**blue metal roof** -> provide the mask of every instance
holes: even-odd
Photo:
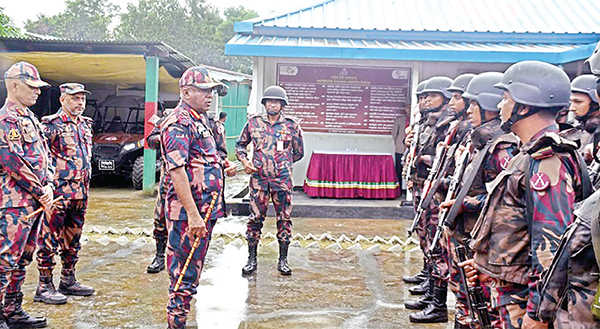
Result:
[[[534,59],[559,64],[580,60],[589,56],[600,38],[600,18],[600,9],[595,0],[553,0],[340,0],[328,0],[309,7],[283,14],[279,14],[236,23],[235,30],[238,34],[226,44],[226,54],[274,57],[414,60],[423,61],[489,62],[509,63]]]
[[[504,32],[554,33],[600,33],[600,7],[597,0],[424,0],[326,0],[312,6],[287,13],[250,20],[255,26],[276,27],[313,28],[368,30],[411,31]]]

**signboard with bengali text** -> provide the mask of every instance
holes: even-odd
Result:
[[[410,107],[410,90],[411,69],[403,67],[384,67],[326,66],[298,64],[283,64],[279,63],[277,73],[277,84],[286,89],[290,103],[286,108],[286,113],[301,119],[301,125],[304,131],[343,133],[376,134],[389,134],[395,119],[402,113],[406,113],[406,109]]]

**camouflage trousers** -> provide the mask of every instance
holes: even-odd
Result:
[[[40,220],[44,214],[39,215],[25,221],[26,216],[34,211],[38,207],[28,206],[27,207],[11,208],[6,208],[0,209],[0,251],[0,301],[2,301],[6,293],[13,293],[21,291],[21,287],[25,279],[27,265],[31,263],[35,251]]]
[[[417,235],[419,240],[419,244],[420,248],[424,255],[425,255],[427,251],[427,228],[426,215],[428,217],[427,210],[419,220],[415,228],[415,232]],[[413,202],[415,214],[416,214],[418,210],[418,205],[421,197],[419,193],[415,193],[413,197]],[[428,259],[424,256],[424,264],[428,264]]]
[[[527,311],[527,305],[529,293],[529,287],[526,285],[517,284],[493,278],[491,280],[491,294],[492,308],[498,311],[499,315],[499,323],[494,324],[494,328],[513,329],[518,329],[522,327],[523,319]]]
[[[290,243],[292,228],[291,213],[292,209],[291,198],[291,191],[269,191],[265,190],[251,189],[250,196],[250,214],[247,225],[247,240],[249,245],[258,244],[260,238],[264,220],[266,216],[269,202],[269,197],[272,201],[275,209],[277,221],[277,239],[279,243]]]
[[[462,244],[457,238],[457,233],[451,231],[447,229],[443,232],[446,237],[444,240],[448,246],[450,267],[449,286],[450,290],[455,294],[456,298],[455,311],[456,309],[455,318],[457,323],[474,328],[480,328],[479,324],[473,323],[469,309],[467,297],[467,287],[464,285],[463,280],[458,263],[458,257],[455,249],[458,244]],[[482,282],[481,287],[486,301],[491,305],[489,284],[483,284]],[[494,323],[499,323],[498,313],[494,310],[489,310],[490,320]]]
[[[430,203],[426,218],[426,251],[431,255],[430,262],[433,268],[431,272],[432,277],[435,279],[435,286],[441,286],[448,282],[449,276],[448,246],[445,242],[443,236],[440,239],[434,250],[431,250],[432,246],[431,247],[436,231],[439,218],[439,202],[434,198]]]
[[[40,223],[39,235],[37,239],[38,249],[37,256],[38,268],[40,271],[47,270],[51,272],[56,264],[54,257],[58,252],[60,246],[60,254],[63,270],[73,270],[78,260],[78,253],[81,248],[80,240],[82,233],[87,206],[87,199],[83,200],[63,200],[55,202],[51,217],[44,216]]]
[[[165,203],[167,191],[167,185],[162,182],[162,176],[161,181],[159,185],[158,193],[154,213],[154,225],[153,236],[156,241],[162,240],[166,240],[168,235],[167,231],[166,222],[166,218]]]
[[[166,255],[166,265],[169,275],[170,281],[167,308],[167,321],[170,328],[184,328],[190,308],[191,297],[196,294],[205,258],[209,245],[212,233],[216,220],[211,220],[206,223],[207,235],[200,240],[177,291],[174,290],[177,281],[193,245],[195,237],[187,233],[188,222],[185,220],[172,221],[167,219],[168,241]]]

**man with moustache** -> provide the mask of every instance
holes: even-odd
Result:
[[[51,154],[51,162],[56,171],[53,178],[55,198],[62,197],[63,199],[55,203],[52,214],[42,220],[38,240],[37,262],[40,275],[38,287],[33,300],[49,304],[63,304],[67,302],[66,295],[91,296],[95,290],[78,282],[75,277],[75,266],[78,260],[78,253],[81,248],[80,238],[82,233],[87,207],[90,180],[91,176],[92,119],[82,115],[86,105],[86,97],[90,94],[81,83],[65,83],[60,86],[60,99],[61,107],[57,113],[42,118],[45,134]],[[53,281],[54,258],[59,248],[62,266],[59,292],[55,289]]]
[[[264,220],[266,216],[269,199],[273,201],[277,218],[277,237],[279,245],[279,259],[277,268],[281,275],[291,275],[292,271],[287,262],[288,249],[290,244],[292,223],[291,218],[291,203],[293,183],[292,178],[292,164],[302,159],[304,152],[302,133],[298,120],[287,115],[283,111],[288,102],[288,98],[284,89],[278,86],[270,86],[264,92],[261,102],[266,109],[266,113],[253,116],[244,127],[236,143],[236,156],[242,163],[247,174],[251,174],[250,183],[250,214],[247,225],[247,236],[249,255],[247,264],[242,270],[242,275],[247,276],[255,272],[257,268],[257,249]],[[255,148],[252,160],[248,160],[248,156],[246,148],[251,142]]]
[[[168,239],[167,250],[167,269],[170,277],[169,298],[167,305],[167,321],[170,328],[184,328],[187,321],[192,297],[196,292],[213,228],[218,218],[223,217],[223,170],[229,176],[235,175],[236,166],[219,157],[216,143],[205,114],[210,108],[214,94],[223,84],[212,79],[205,67],[198,66],[187,69],[179,80],[181,102],[164,120],[160,125],[160,136],[168,183],[165,207],[166,211]],[[184,265],[190,253],[196,237],[200,238],[197,248],[193,254],[186,272],[182,273]],[[183,274],[183,278],[179,288],[175,290],[178,278]],[[215,195],[216,197],[212,211],[208,208]],[[210,211],[210,216],[205,223],[204,219]]]
[[[48,149],[40,123],[28,107],[34,105],[41,92],[39,88],[47,88],[49,84],[41,80],[37,69],[32,63],[20,62],[11,66],[3,75],[7,92],[7,99],[0,111],[0,189],[0,268],[0,301],[4,301],[0,318],[0,329],[17,328],[44,328],[47,324],[46,318],[30,316],[21,306],[23,297],[21,289],[26,273],[26,267],[32,260],[36,245],[40,220],[43,214],[28,218],[27,216],[42,206],[47,212],[51,211],[53,200],[53,169],[50,162]]]

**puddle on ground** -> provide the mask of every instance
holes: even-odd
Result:
[[[350,329],[369,328],[452,328],[452,323],[424,325],[410,324],[408,320],[409,311],[404,308],[403,303],[412,298],[407,291],[408,286],[401,281],[401,276],[419,272],[423,258],[417,247],[396,252],[311,249],[306,247],[311,241],[300,241],[301,247],[290,247],[289,261],[293,271],[292,276],[284,277],[277,272],[278,247],[274,239],[265,238],[259,249],[258,269],[255,275],[245,279],[241,275],[241,269],[247,261],[247,250],[243,237],[245,233],[245,217],[231,217],[219,220],[215,229],[198,292],[192,306],[188,323],[189,328],[346,328]],[[151,234],[155,198],[143,196],[140,191],[125,188],[95,187],[91,192],[88,215],[77,275],[81,282],[95,287],[97,291],[92,297],[71,297],[66,305],[55,306],[32,302],[38,276],[35,262],[30,266],[24,288],[24,308],[33,314],[48,316],[50,328],[80,328],[84,329],[107,328],[166,328],[165,306],[167,299],[168,276],[164,271],[158,274],[146,274],[146,267],[153,259],[155,248]],[[385,220],[345,220],[295,218],[293,232],[306,236],[310,233],[318,237],[325,233],[337,238],[343,234],[351,238],[361,235],[370,239],[378,236],[386,240],[396,235],[406,240],[405,234],[409,221]],[[263,234],[276,232],[274,218],[266,218]],[[115,232],[89,232],[92,226],[106,229],[111,226]],[[59,279],[60,264],[55,271],[55,284]],[[227,184],[232,188],[246,184],[242,182]],[[342,247],[347,248],[351,243],[341,243]]]

